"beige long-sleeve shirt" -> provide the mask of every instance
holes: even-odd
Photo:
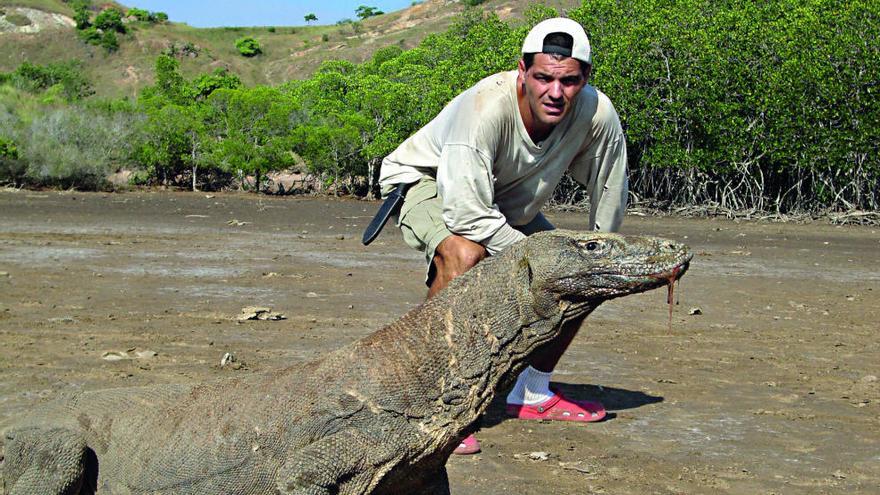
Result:
[[[589,229],[615,232],[622,223],[628,192],[626,144],[617,113],[607,96],[588,84],[579,92],[570,111],[542,143],[534,143],[528,135],[519,112],[516,89],[517,70],[491,75],[455,98],[429,123],[406,140],[382,162],[380,184],[385,189],[392,184],[416,182],[425,174],[435,176],[443,208],[443,219],[450,231],[483,245],[494,255],[525,236],[513,227],[527,224],[538,214],[566,172],[588,189],[591,203]]]

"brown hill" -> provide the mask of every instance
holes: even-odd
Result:
[[[94,85],[98,96],[134,96],[141,87],[152,83],[155,58],[162,53],[171,53],[180,59],[182,72],[190,77],[222,66],[239,75],[247,85],[282,83],[289,80],[306,78],[326,59],[336,58],[360,62],[370,57],[375,50],[390,45],[412,48],[429,34],[444,31],[466,7],[455,0],[428,0],[405,9],[370,18],[355,24],[286,27],[282,26],[197,28],[174,22],[157,25],[135,22],[129,23],[129,33],[120,37],[120,51],[109,54],[102,48],[84,43],[77,36],[69,6],[59,0],[0,0],[0,43],[4,47],[0,54],[0,71],[12,71],[24,61],[40,64],[76,59],[83,60],[86,73]],[[520,19],[531,2],[511,0],[491,0],[479,6],[482,10],[496,13],[503,19]],[[262,45],[263,54],[250,58],[242,57],[234,46],[235,40],[243,36],[253,36]],[[543,2],[562,11],[580,4],[573,0],[557,0]]]

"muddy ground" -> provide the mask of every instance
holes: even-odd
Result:
[[[660,235],[688,242],[697,254],[681,286],[670,330],[664,290],[613,301],[599,308],[588,320],[556,372],[555,378],[572,397],[600,399],[613,414],[601,424],[523,422],[504,418],[502,402],[495,401],[479,434],[484,450],[479,456],[451,458],[449,465],[453,494],[623,494],[722,493],[727,494],[880,493],[880,229],[870,228],[628,216],[623,232]],[[114,194],[2,191],[0,197],[0,423],[13,418],[63,391],[201,380],[262,371],[315,358],[392,321],[424,298],[423,261],[390,229],[366,249],[359,236],[378,204],[363,201],[262,197],[251,195],[153,192]],[[286,321],[236,321],[243,306],[267,306],[287,316]],[[583,214],[549,214],[549,218],[561,227],[583,228]],[[221,356],[234,352],[240,365],[219,367]],[[530,460],[531,452],[547,452],[548,460]],[[107,360],[115,351],[133,359]]]

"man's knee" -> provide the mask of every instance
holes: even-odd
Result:
[[[471,268],[489,255],[485,248],[480,244],[457,235],[451,235],[442,241],[438,246],[435,255],[443,266],[437,268],[455,271],[454,276],[457,276]]]

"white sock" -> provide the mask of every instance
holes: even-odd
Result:
[[[530,366],[519,375],[515,384],[508,395],[506,400],[508,404],[521,405],[535,405],[543,403],[552,398],[554,394],[549,390],[549,385],[552,372],[541,372]]]

